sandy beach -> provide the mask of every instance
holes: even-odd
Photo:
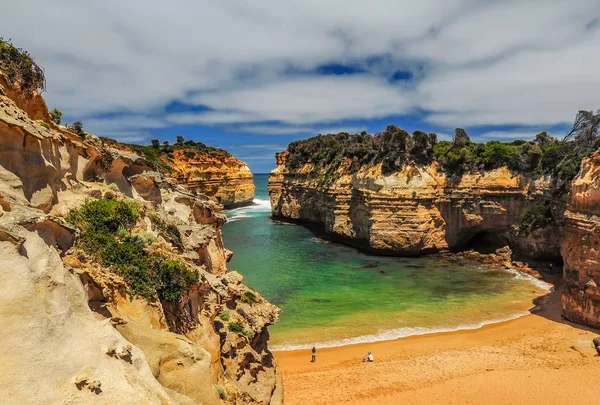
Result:
[[[560,301],[561,287],[557,285],[557,290],[535,313],[513,320],[485,326],[479,329],[409,337],[396,340],[318,350],[316,363],[310,363],[310,350],[275,352],[283,373],[286,405],[368,404],[600,404],[597,386],[600,376],[600,358],[596,353],[592,341],[600,332],[565,320],[560,317]],[[373,352],[376,360],[372,363],[362,363],[362,358],[369,351]]]

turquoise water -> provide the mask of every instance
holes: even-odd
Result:
[[[321,347],[397,338],[410,335],[477,327],[485,324],[526,314],[534,298],[546,287],[535,280],[512,271],[500,270],[466,264],[443,263],[431,258],[392,258],[367,255],[340,244],[328,243],[304,227],[271,220],[267,188],[268,175],[255,175],[256,190],[255,205],[228,211],[229,221],[224,228],[225,245],[235,253],[228,269],[238,271],[245,276],[245,282],[283,310],[280,321],[270,328],[272,346],[276,349],[294,349],[311,347],[316,345]]]

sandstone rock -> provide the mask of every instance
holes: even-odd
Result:
[[[62,403],[93,404],[100,398],[103,403],[190,404],[221,405],[215,384],[224,385],[231,403],[281,404],[281,380],[276,363],[267,347],[268,335],[267,326],[276,321],[279,310],[262,298],[256,306],[247,304],[238,308],[225,283],[233,283],[239,291],[244,289],[239,275],[233,274],[226,280],[227,262],[232,253],[223,247],[222,227],[226,220],[221,205],[205,196],[192,194],[154,170],[153,165],[135,154],[118,148],[107,148],[92,135],[84,141],[54,125],[43,126],[34,117],[42,99],[30,100],[3,86],[0,80],[0,238],[1,284],[9,287],[0,289],[1,340],[5,346],[0,355],[3,371],[0,375],[0,403]],[[90,198],[120,199],[134,198],[139,201],[141,219],[132,232],[139,236],[147,232],[154,239],[158,234],[148,216],[150,212],[175,227],[181,234],[183,247],[175,247],[175,241],[159,238],[148,247],[182,261],[200,274],[200,282],[191,286],[179,302],[171,303],[129,297],[127,284],[123,278],[85,254],[74,244],[79,232],[61,218]],[[224,328],[217,332],[215,318],[224,306],[231,307],[232,314],[253,337],[240,349],[240,356],[224,356],[225,342],[237,335]],[[249,191],[244,183],[253,179],[231,161],[226,171],[236,178],[221,198],[245,199]],[[211,170],[212,161],[199,171]]]
[[[571,188],[567,200],[567,210],[565,214],[566,225],[561,250],[564,261],[564,268],[565,288],[561,298],[563,315],[568,319],[594,327],[600,328],[600,291],[590,283],[596,284],[593,280],[600,280],[600,151],[593,156],[583,161],[580,172],[572,182]]]
[[[273,217],[286,220],[318,224],[333,238],[360,248],[380,253],[411,256],[436,252],[447,249],[457,250],[487,235],[499,236],[516,225],[527,210],[536,204],[538,199],[547,198],[551,190],[549,178],[534,180],[512,174],[506,167],[490,171],[465,174],[460,180],[450,179],[437,167],[437,163],[424,167],[405,167],[399,172],[385,177],[381,172],[381,166],[364,167],[352,175],[347,175],[340,168],[337,180],[328,185],[321,184],[324,174],[314,170],[309,163],[296,172],[290,172],[285,165],[287,153],[276,154],[278,167],[271,172],[268,185]]]
[[[254,198],[255,188],[253,181],[253,176],[247,165],[234,157],[225,153],[218,153],[214,155],[207,153],[198,153],[191,148],[188,153],[192,153],[193,157],[186,156],[186,150],[174,150],[173,155],[173,160],[163,160],[173,171],[170,175],[176,182],[191,191],[206,195],[228,208],[251,204]]]

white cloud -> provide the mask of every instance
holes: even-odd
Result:
[[[69,118],[83,119],[87,127],[123,136],[169,125],[236,125],[250,133],[304,134],[304,129],[321,128],[344,120],[371,119],[410,113],[419,107],[430,113],[428,122],[445,127],[508,124],[546,126],[570,122],[578,108],[598,108],[600,59],[597,50],[600,39],[600,9],[596,0],[509,0],[495,3],[485,0],[396,0],[327,0],[258,0],[250,3],[239,0],[180,0],[172,2],[141,0],[91,2],[76,0],[21,0],[3,9],[2,35],[12,38],[16,45],[28,49],[47,71],[49,106],[61,108]],[[318,66],[332,63],[361,66],[368,73],[327,77],[306,73]],[[165,115],[164,106],[174,101],[207,105],[213,111]],[[400,69],[412,69],[417,82],[390,84],[387,76]],[[87,119],[105,112],[133,116],[133,121],[112,119],[105,124]],[[384,57],[379,63],[372,57]]]
[[[312,133],[315,131],[310,127],[296,126],[274,125],[247,125],[236,128],[231,128],[230,132],[247,133],[263,135],[279,135],[302,134]]]
[[[208,106],[216,110],[232,109],[235,114],[246,114],[250,117],[261,117],[263,121],[277,121],[294,124],[306,124],[337,121],[355,118],[369,119],[384,117],[393,114],[407,113],[411,107],[409,96],[410,91],[392,86],[385,80],[371,75],[357,74],[353,75],[325,76],[306,76],[284,79],[274,82],[262,83],[244,88],[206,93],[194,97],[195,103]]]

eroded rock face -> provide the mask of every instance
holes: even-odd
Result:
[[[573,321],[598,328],[600,327],[600,265],[600,150],[593,157],[583,160],[581,171],[573,181],[567,202],[567,210],[565,214],[566,223],[561,251],[564,261],[564,270],[565,288],[562,298],[562,311],[564,316]]]
[[[466,174],[458,181],[448,178],[433,164],[427,167],[406,167],[400,172],[384,177],[379,167],[366,167],[354,175],[340,175],[339,179],[329,185],[320,184],[324,174],[314,172],[310,163],[297,172],[290,173],[285,166],[286,153],[277,154],[278,167],[272,171],[269,181],[269,192],[273,216],[282,219],[320,224],[331,235],[359,247],[379,253],[402,255],[419,255],[447,249],[460,249],[485,233],[499,234],[518,224],[522,215],[551,189],[547,179],[533,180],[513,175],[505,168],[482,173]],[[343,163],[339,171],[343,174]]]
[[[169,165],[174,170],[169,176],[187,189],[208,196],[221,204],[227,209],[252,203],[255,193],[252,173],[246,164],[232,156],[224,153],[217,153],[213,155],[206,153],[197,153],[190,149],[189,151],[183,150],[174,150],[172,160],[165,160],[165,164]]]
[[[276,363],[267,347],[267,326],[277,321],[279,310],[255,293],[253,303],[241,302],[241,295],[248,290],[237,273],[228,273],[226,264],[232,253],[223,247],[221,230],[226,218],[220,211],[223,207],[206,196],[188,192],[160,173],[152,172],[153,166],[135,154],[82,140],[53,125],[43,125],[19,107],[23,105],[38,105],[37,101],[15,103],[3,89],[0,94],[0,282],[0,311],[3,322],[0,339],[8,348],[0,353],[4,371],[0,377],[0,403],[79,403],[210,404],[237,403],[280,404],[282,387]],[[89,259],[74,247],[79,232],[62,219],[87,200],[99,198],[137,199],[141,205],[141,218],[135,231],[155,241],[152,246],[164,255],[181,260],[200,274],[200,282],[191,286],[178,303],[151,301],[130,297],[127,284],[120,276]],[[217,315],[226,309],[245,334],[235,333]],[[157,225],[161,220],[171,225],[167,230]],[[232,352],[230,342],[234,342],[237,351]]]

